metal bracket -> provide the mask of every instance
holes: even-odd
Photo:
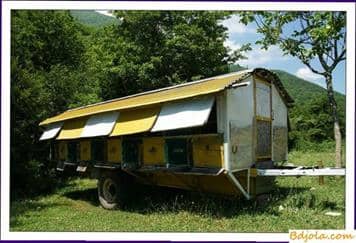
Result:
[[[251,196],[249,192],[250,189],[248,188],[250,187],[249,182],[249,177],[250,171],[248,168],[248,174],[247,179],[248,177],[247,187],[247,191],[245,190],[238,180],[233,174],[231,171],[228,171],[227,174],[230,181],[234,183],[234,184],[241,192],[245,197],[248,200],[252,199],[251,198]]]

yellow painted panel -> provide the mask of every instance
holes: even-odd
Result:
[[[58,143],[59,161],[60,160],[66,160],[68,152],[67,146],[67,142],[62,141]]]
[[[150,183],[161,186],[165,186],[169,187],[178,188],[203,192],[209,192],[227,195],[239,195],[240,193],[239,191],[228,178],[226,174],[221,174],[217,176],[207,175],[192,175],[178,174],[162,172],[157,172],[149,174],[146,178],[143,174],[143,178],[147,180]],[[238,178],[241,179],[241,183],[243,183],[243,178]]]
[[[56,122],[105,112],[119,110],[131,109],[137,107],[141,107],[165,102],[198,96],[201,95],[215,93],[224,90],[227,86],[240,79],[245,77],[246,73],[237,73],[230,76],[226,76],[214,77],[209,79],[188,83],[183,85],[179,85],[164,89],[152,91],[122,98],[112,100],[66,111],[56,116],[47,119],[41,122],[40,125],[44,125]]]
[[[119,136],[138,133],[148,131],[152,128],[160,110],[160,106],[156,106],[158,107],[153,107],[149,108],[133,110],[121,112],[112,132],[109,136]]]
[[[165,164],[164,159],[164,141],[163,137],[152,137],[150,138],[143,138],[143,164],[146,165],[163,165]]]
[[[88,140],[84,140],[86,141],[80,141],[80,160],[83,161],[89,161],[91,158],[91,142]]]
[[[223,167],[223,146],[221,138],[216,136],[211,136],[213,137],[202,137],[194,138],[192,142],[193,150],[193,163],[195,167]]]
[[[84,127],[86,123],[87,119],[88,118],[80,118],[82,119],[78,119],[67,121],[65,122],[61,131],[57,138],[57,140],[68,139],[74,139],[79,138]]]
[[[109,162],[118,163],[122,161],[122,150],[121,139],[117,138],[111,138],[113,139],[108,139],[107,142],[108,149],[107,150],[107,157]]]

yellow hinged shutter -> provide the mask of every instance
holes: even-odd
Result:
[[[157,106],[158,107],[154,107],[125,111],[121,112],[119,117],[110,136],[119,136],[138,133],[149,131],[153,126],[158,114],[161,108]]]
[[[87,120],[87,118],[80,118],[78,119],[65,121],[65,122],[61,131],[57,138],[57,140],[72,139],[80,138],[80,136],[85,125]]]

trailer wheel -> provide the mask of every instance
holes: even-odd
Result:
[[[101,204],[103,208],[111,210],[114,209],[118,208],[121,206],[122,202],[121,203],[122,186],[120,182],[119,176],[114,173],[104,173],[103,175],[99,177],[98,182],[98,195],[100,203]]]

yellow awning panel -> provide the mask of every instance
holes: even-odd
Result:
[[[118,120],[115,125],[113,130],[110,136],[118,136],[139,133],[149,131],[153,126],[158,114],[160,110],[160,106],[153,107],[140,109],[138,109],[121,112]]]
[[[176,100],[207,94],[215,93],[224,90],[226,87],[249,74],[249,72],[241,71],[243,72],[234,73],[222,76],[219,76],[207,79],[189,83],[183,85],[179,85],[163,89],[156,90],[130,96],[87,106],[75,109],[69,110],[56,116],[47,119],[40,123],[40,125],[44,125],[60,121],[106,112],[110,111],[132,109],[130,108],[140,107]]]
[[[67,120],[64,124],[62,129],[60,133],[56,139],[58,140],[69,139],[74,139],[79,138],[86,123],[87,119],[88,118],[79,118],[81,119],[77,119],[68,121]]]

